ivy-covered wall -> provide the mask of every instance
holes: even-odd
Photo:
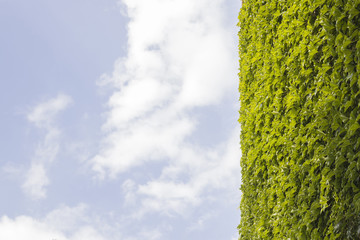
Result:
[[[241,140],[242,157],[241,161],[242,179],[241,221],[239,227],[240,239],[360,239],[360,60],[360,0],[243,0],[239,16],[239,41],[240,71],[239,75]]]

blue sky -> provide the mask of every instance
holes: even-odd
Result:
[[[0,239],[77,240],[198,239],[217,240],[237,240],[236,226],[239,222],[240,183],[238,105],[237,15],[241,1],[229,0],[71,0],[31,0],[0,0],[0,71],[2,79],[0,141],[2,148],[0,159],[0,188],[2,192],[0,200]]]

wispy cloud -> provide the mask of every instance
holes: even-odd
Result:
[[[204,199],[213,197],[214,191],[218,189],[225,189],[231,193],[235,191],[234,186],[238,186],[240,179],[238,161],[240,157],[240,152],[238,149],[238,131],[234,130],[234,134],[229,138],[228,142],[221,144],[215,149],[202,149],[194,150],[194,147],[183,147],[181,155],[171,161],[163,167],[161,176],[155,180],[150,180],[145,184],[139,185],[137,193],[141,198],[142,214],[149,211],[156,211],[171,215],[174,212],[181,215],[186,213],[188,206],[196,206],[201,203]],[[228,201],[226,193],[222,196]]]
[[[26,175],[26,177],[25,181],[22,186],[24,191],[28,195],[33,199],[38,200],[36,199],[41,199],[46,197],[46,186],[50,183],[46,173],[45,167],[43,163],[31,163],[31,166]]]
[[[47,175],[46,170],[50,164],[54,161],[58,153],[60,145],[59,140],[61,133],[56,125],[55,120],[58,113],[67,108],[67,107],[72,101],[70,97],[64,94],[60,94],[56,97],[45,101],[35,106],[27,116],[28,121],[34,124],[38,128],[45,131],[44,139],[39,143],[31,161],[31,165],[25,176],[25,180],[22,186],[25,193],[31,198],[35,200],[46,198],[46,186],[49,185],[50,181]]]
[[[43,218],[38,219],[28,216],[20,216],[13,219],[3,215],[0,219],[0,239],[13,240],[26,239],[49,240],[85,240],[83,239],[92,240],[104,240],[106,239],[99,230],[92,225],[88,213],[86,204],[80,204],[77,206],[72,208],[67,206],[63,206],[50,212]],[[99,225],[98,227],[103,227]]]
[[[72,101],[71,97],[67,95],[61,94],[60,93],[57,97],[47,100],[41,103],[40,103],[33,108],[27,116],[27,119],[31,122],[35,124],[38,128],[52,129],[54,128],[53,123],[57,114],[61,111],[67,108],[68,106]]]
[[[128,50],[127,57],[118,60],[111,76],[101,76],[100,85],[111,84],[115,89],[108,102],[108,110],[103,128],[105,135],[99,152],[91,161],[94,170],[99,178],[115,178],[120,174],[140,166],[149,166],[159,162],[163,164],[160,175],[155,179],[150,179],[145,183],[137,183],[129,179],[124,189],[127,199],[137,199],[141,205],[140,215],[149,211],[158,211],[168,214],[176,213],[183,214],[189,206],[194,206],[202,202],[209,192],[215,189],[224,189],[227,184],[239,184],[239,170],[238,161],[240,157],[238,142],[239,128],[233,129],[227,140],[218,140],[218,147],[211,147],[200,144],[195,145],[188,140],[196,133],[198,126],[207,122],[201,122],[192,112],[211,106],[222,106],[225,97],[237,90],[237,62],[235,33],[234,29],[225,24],[226,14],[223,8],[224,0],[171,0],[167,1],[157,0],[123,0],[129,18],[128,31]],[[209,129],[209,131],[222,131],[218,129]]]

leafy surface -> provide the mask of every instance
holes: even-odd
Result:
[[[244,0],[239,15],[239,41],[240,71],[239,75],[241,140],[242,156],[241,162],[242,172],[242,182],[241,221],[239,227],[240,239],[360,239],[360,81],[359,77],[360,69],[360,0]]]

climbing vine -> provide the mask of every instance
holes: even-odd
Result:
[[[244,0],[239,15],[239,44],[240,70],[239,75],[241,142],[242,156],[241,160],[242,180],[241,221],[239,227],[240,239],[360,239],[360,51],[360,0]]]

